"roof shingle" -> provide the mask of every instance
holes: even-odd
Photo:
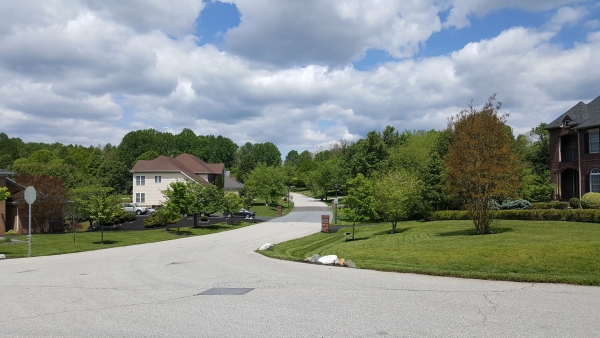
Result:
[[[546,129],[551,129],[562,128],[564,119],[568,116],[571,119],[570,126],[576,129],[585,129],[600,126],[600,95],[597,98],[587,104],[580,102],[546,126]]]

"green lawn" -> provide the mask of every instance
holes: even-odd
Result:
[[[177,228],[171,228],[168,232],[164,229],[158,229],[139,231],[128,231],[124,230],[116,231],[104,231],[104,244],[100,244],[101,232],[97,231],[93,232],[77,232],[75,235],[75,243],[73,243],[73,233],[51,234],[36,234],[32,235],[32,256],[43,256],[70,253],[94,250],[162,241],[180,238],[188,236],[194,236],[205,235],[243,227],[252,224],[248,222],[232,222],[232,224],[221,223],[209,226],[205,228],[180,228],[180,233],[177,233]],[[7,258],[27,257],[28,249],[27,236],[11,236],[12,239],[25,241],[21,243],[0,243],[0,254],[5,254]]]
[[[600,285],[600,224],[550,221],[498,221],[492,229],[496,234],[477,236],[471,221],[405,222],[398,224],[398,233],[389,235],[390,223],[356,227],[356,241],[346,241],[345,231],[351,231],[351,227],[332,234],[321,233],[275,245],[274,251],[261,251],[265,256],[289,260],[301,260],[316,253],[322,255],[334,254],[354,261],[358,268],[485,279],[537,282],[559,282],[589,285]]]
[[[265,200],[258,198],[254,200],[253,206],[249,209],[254,212],[255,212],[257,217],[263,216],[272,217],[277,217],[277,207],[279,205],[282,206],[282,217],[292,211],[294,205],[291,200],[289,204],[290,207],[288,209],[288,202],[284,202],[282,199],[278,200],[278,205],[274,205],[274,204],[267,206],[265,204]]]

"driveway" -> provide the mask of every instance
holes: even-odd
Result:
[[[252,251],[266,242],[276,243],[320,231],[320,216],[329,212],[326,205],[294,193],[294,201],[298,210],[278,219],[231,231],[205,236],[74,254],[0,261],[0,337],[165,337],[379,337],[597,337],[600,330],[600,288],[557,284],[542,284],[486,281],[383,272],[295,263],[267,258]]]

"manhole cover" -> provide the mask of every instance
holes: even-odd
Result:
[[[211,288],[199,294],[200,295],[242,295],[248,293],[248,292],[253,290],[253,288]]]

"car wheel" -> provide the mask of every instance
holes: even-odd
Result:
[[[139,210],[138,209],[135,213],[137,214],[135,215],[141,215],[141,211]]]

